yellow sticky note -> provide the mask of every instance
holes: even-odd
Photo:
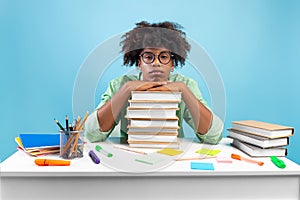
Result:
[[[172,149],[170,148],[165,148],[167,149],[163,149],[157,152],[159,153],[168,155],[173,156],[177,155],[182,153],[184,151]]]
[[[197,149],[196,153],[201,154],[213,156],[219,153],[220,152],[222,151],[220,150],[216,150],[205,148],[203,148],[198,150]]]

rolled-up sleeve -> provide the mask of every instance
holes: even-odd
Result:
[[[97,114],[97,111],[111,99],[120,89],[127,81],[138,80],[139,76],[133,75],[125,75],[117,78],[111,81],[110,82],[107,89],[106,89],[105,93],[103,93],[101,97],[101,101],[94,111],[91,114],[88,118],[85,124],[85,135],[87,139],[91,142],[97,142],[106,140],[112,132],[123,116],[119,115],[115,120],[115,122],[110,130],[105,132],[104,131],[100,131],[100,127]]]
[[[85,135],[87,139],[91,142],[97,142],[106,140],[106,139],[110,134],[112,132],[113,128],[110,130],[106,132],[100,131],[100,126],[99,126],[97,114],[97,110],[94,111],[94,112],[90,114],[86,121],[85,126]]]
[[[115,124],[109,131],[103,132],[105,131],[100,131],[100,126],[98,120],[97,111],[105,104],[110,100],[115,93],[116,90],[115,87],[117,81],[114,80],[109,83],[109,86],[104,94],[102,95],[100,104],[97,107],[89,116],[85,124],[85,135],[87,139],[91,142],[97,142],[106,140],[107,136],[108,137],[115,127]]]
[[[213,112],[209,107],[203,97],[196,81],[192,79],[188,79],[186,83],[187,85],[198,100],[206,107],[211,111],[212,115],[212,120],[210,128],[207,132],[206,134],[199,134],[195,128],[193,120],[190,111],[186,108],[185,107],[184,117],[187,122],[195,131],[195,133],[200,142],[204,143],[215,144],[219,143],[222,138],[222,134],[224,125],[222,120],[216,115]]]
[[[203,135],[199,133],[196,133],[196,135],[200,141],[200,142],[212,144],[216,144],[219,143],[222,138],[222,133],[224,125],[223,122],[217,115],[213,114],[212,119],[211,127],[210,128],[207,132],[207,133]]]

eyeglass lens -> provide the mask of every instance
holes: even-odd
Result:
[[[143,60],[146,64],[150,64],[154,62],[155,58],[155,54],[154,54],[151,52],[145,52],[141,55]],[[169,63],[171,59],[171,54],[168,52],[161,52],[158,56],[158,61],[159,59],[160,63],[165,64]]]

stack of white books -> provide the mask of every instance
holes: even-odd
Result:
[[[128,130],[128,143],[130,147],[157,148],[179,148],[179,143],[177,138],[179,126],[178,125],[178,118],[176,113],[179,109],[178,104],[181,100],[181,92],[157,91],[132,91],[132,97],[129,101],[129,105],[127,109],[127,113],[126,117],[129,121]]]
[[[289,143],[289,137],[294,134],[294,128],[292,127],[269,123],[253,120],[244,120],[242,121],[236,121],[232,122],[232,128],[228,130],[228,137],[233,139],[232,145],[246,153],[250,156],[255,157],[278,156],[287,156],[287,149],[286,147]]]

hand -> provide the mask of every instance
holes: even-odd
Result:
[[[148,89],[148,91],[169,91],[182,92],[184,87],[185,86],[187,86],[182,82],[166,82],[168,83],[159,86],[153,87]]]
[[[130,81],[126,82],[125,87],[128,88],[129,91],[144,91],[148,90],[152,88],[163,86],[165,84],[167,84],[167,82],[152,82],[142,81],[136,80],[138,81]]]

